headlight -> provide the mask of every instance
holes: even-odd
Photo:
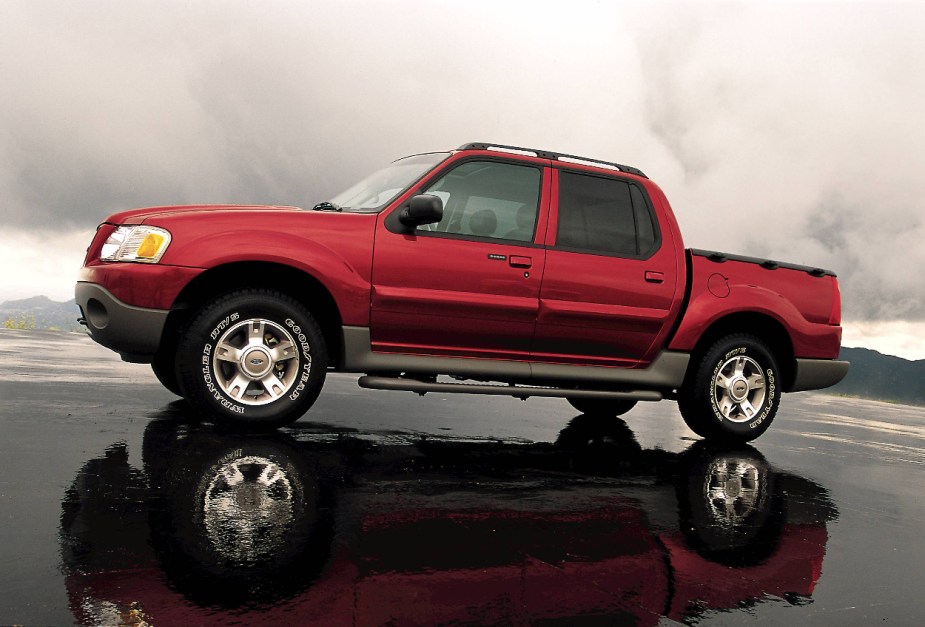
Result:
[[[120,226],[112,232],[102,247],[99,258],[104,261],[129,261],[151,263],[157,263],[165,252],[171,240],[171,235],[167,230],[150,226],[139,225],[135,226]]]

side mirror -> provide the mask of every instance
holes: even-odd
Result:
[[[409,206],[401,210],[399,217],[400,222],[404,225],[412,228],[423,225],[437,223],[441,221],[443,216],[443,203],[441,198],[437,196],[428,194],[421,194],[411,198]]]

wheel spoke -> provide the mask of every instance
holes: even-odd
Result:
[[[750,419],[754,417],[757,413],[756,409],[747,399],[742,401],[739,405],[742,412],[746,417]]]
[[[282,475],[277,466],[266,465],[262,471],[258,480],[261,485],[269,487],[276,483],[280,480]]]
[[[293,343],[288,341],[284,341],[271,348],[270,355],[272,361],[277,362],[292,359],[296,356]]]
[[[234,379],[227,385],[227,388],[229,395],[237,400],[242,400],[244,396],[248,386],[251,380],[239,372]]]
[[[275,400],[281,396],[285,391],[282,383],[273,373],[269,373],[261,379],[260,382],[263,386],[267,394]]]
[[[216,346],[215,353],[216,358],[223,361],[235,362],[239,362],[241,358],[241,351],[230,344],[226,341],[222,341]]]
[[[255,320],[248,325],[248,344],[261,346],[265,344],[264,340],[265,332],[265,322],[262,320]]]
[[[746,364],[745,358],[740,356],[741,357],[736,358],[734,366],[734,376],[743,376]]]
[[[237,466],[229,466],[221,470],[221,474],[225,482],[229,486],[235,486],[243,480],[243,476]]]
[[[747,382],[750,390],[761,389],[765,387],[765,383],[764,374],[758,373],[748,377]]]
[[[719,408],[722,414],[728,419],[729,417],[734,405],[731,399],[728,394],[723,396],[719,405]]]
[[[716,378],[715,385],[720,388],[725,389],[729,389],[731,385],[730,379],[721,373],[719,373]]]

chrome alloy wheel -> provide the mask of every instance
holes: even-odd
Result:
[[[765,400],[767,392],[767,380],[761,366],[752,358],[742,355],[738,355],[727,360],[717,371],[713,383],[713,398],[718,409],[726,419],[738,423],[748,422],[758,414]]]
[[[268,404],[278,399],[286,393],[298,378],[301,356],[293,336],[281,325],[269,320],[255,318],[240,322],[232,326],[222,334],[217,343],[213,355],[213,367],[218,385],[227,396],[243,404],[259,406]]]

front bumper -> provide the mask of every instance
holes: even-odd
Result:
[[[796,363],[796,374],[794,382],[788,391],[792,392],[822,389],[835,385],[845,377],[851,364],[845,361],[818,359],[809,359],[797,358]]]
[[[105,288],[97,284],[88,282],[77,282],[75,290],[75,297],[82,314],[83,322],[87,327],[91,338],[100,344],[119,353],[124,361],[142,363],[149,363],[158,348],[169,311],[131,306],[120,300]]]

